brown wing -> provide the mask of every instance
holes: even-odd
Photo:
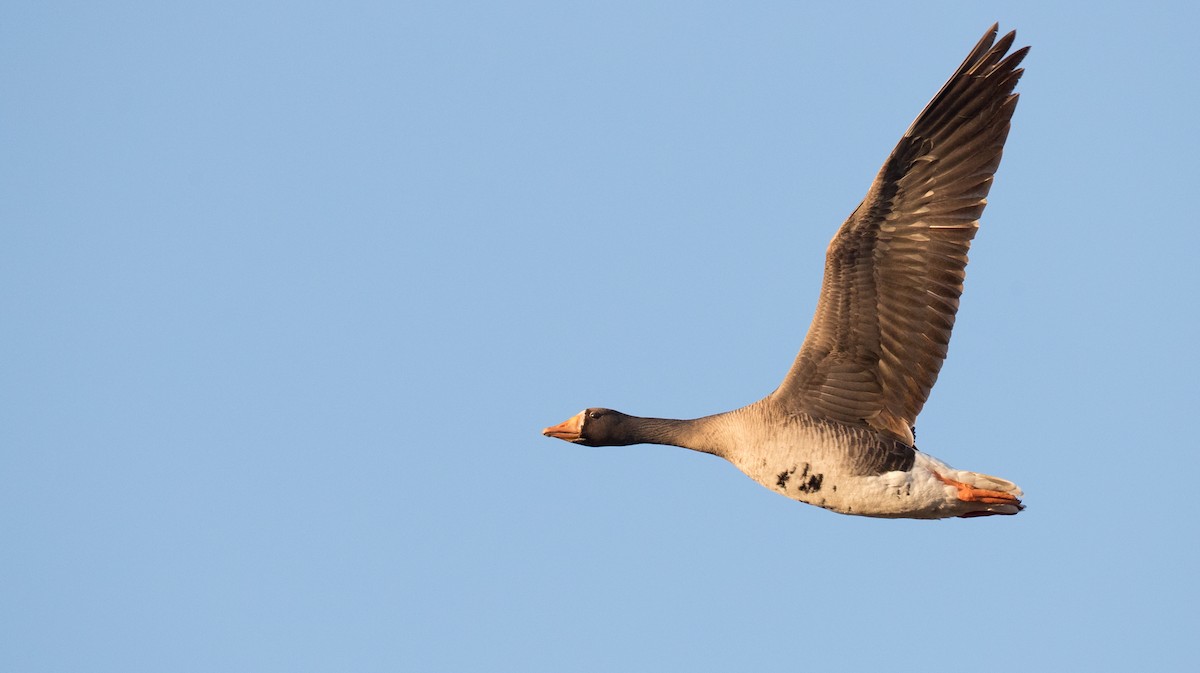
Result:
[[[823,284],[814,319],[797,359],[773,399],[795,410],[850,423],[864,423],[913,444],[912,429],[943,364],[962,289],[968,249],[977,229],[1018,98],[1012,91],[1023,72],[1018,66],[1028,51],[1028,46],[1006,55],[1016,35],[1010,32],[994,44],[998,26],[993,26],[907,131],[882,168],[867,195],[834,237],[828,249]]]

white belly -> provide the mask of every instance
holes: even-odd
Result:
[[[849,458],[869,431],[831,426],[804,427],[800,426],[785,438],[775,438],[758,446],[744,446],[729,460],[758,483],[789,498],[844,514],[898,518],[941,518],[958,514],[954,489],[934,477],[934,472],[959,472],[932,457],[917,451],[911,468],[864,475]]]

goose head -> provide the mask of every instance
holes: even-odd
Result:
[[[586,446],[623,446],[640,443],[647,440],[639,438],[634,417],[614,410],[603,408],[590,408],[582,411],[561,423],[544,429],[543,435]]]

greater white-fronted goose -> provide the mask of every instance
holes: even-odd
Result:
[[[840,228],[828,248],[823,283],[813,322],[795,361],[779,388],[762,400],[730,412],[689,420],[643,418],[594,407],[543,431],[545,435],[588,446],[620,446],[644,443],[674,445],[723,457],[760,484],[793,499],[842,513],[878,517],[936,518],[1012,514],[1022,511],[1021,490],[1010,481],[954,468],[915,448],[913,428],[944,360],[962,289],[968,249],[977,229],[1019,96],[1014,92],[1028,47],[1011,52],[1015,31],[997,40],[995,24],[912,124],[884,164],[864,199]]]

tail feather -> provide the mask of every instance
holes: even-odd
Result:
[[[1009,493],[1015,496],[1019,497],[1023,495],[1023,491],[1016,484],[994,476],[971,472],[964,473],[973,478],[974,485],[983,488]]]

